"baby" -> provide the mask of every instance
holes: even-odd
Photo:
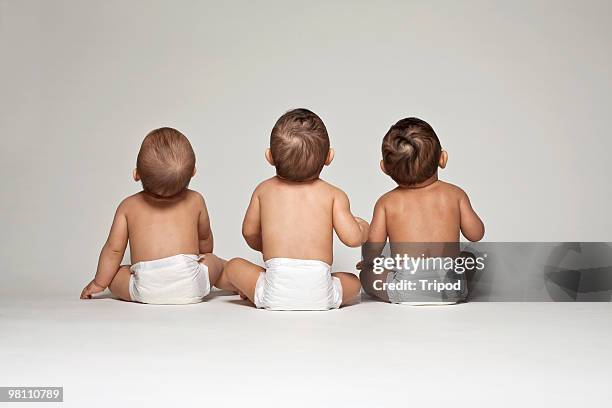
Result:
[[[333,229],[344,244],[351,247],[358,247],[367,239],[368,225],[364,220],[353,216],[350,210],[348,197],[343,191],[319,178],[322,168],[332,162],[334,155],[325,125],[315,113],[305,109],[294,109],[280,117],[271,132],[270,145],[265,154],[267,161],[276,168],[276,175],[260,184],[254,191],[243,222],[243,235],[249,247],[262,252],[265,263],[265,269],[241,258],[231,259],[224,269],[231,284],[257,307],[273,310],[326,310],[341,307],[356,298],[360,290],[360,282],[354,274],[341,272],[331,273],[331,266],[333,259]]]
[[[195,154],[188,139],[180,132],[171,128],[160,128],[149,133],[142,143],[133,175],[134,181],[142,181],[142,191],[123,200],[117,209],[108,238],[101,252],[95,278],[82,290],[81,299],[90,299],[92,295],[103,291],[108,287],[114,295],[122,300],[156,304],[184,304],[200,302],[209,292],[211,285],[228,289],[232,287],[221,277],[225,261],[212,254],[213,240],[207,209],[203,197],[198,193],[188,189],[189,181],[195,174]],[[128,241],[130,245],[131,266],[120,266]]]
[[[405,118],[392,126],[383,139],[381,169],[397,183],[398,187],[380,197],[375,206],[367,243],[364,247],[364,258],[370,261],[380,254],[388,237],[392,255],[405,254],[416,257],[460,256],[459,244],[460,232],[469,241],[479,241],[484,236],[484,225],[472,207],[466,193],[458,187],[438,179],[438,167],[444,169],[448,160],[448,153],[442,149],[438,138],[432,127],[424,121],[416,118]],[[441,279],[463,281],[463,287],[453,293],[427,295],[416,302],[412,302],[416,295],[414,291],[389,289],[399,285],[381,285],[381,282],[397,284],[404,278],[410,280],[427,278],[422,274],[410,275],[396,269],[377,274],[363,268],[360,278],[365,292],[382,300],[398,303],[454,303],[467,295],[464,278],[445,270]]]

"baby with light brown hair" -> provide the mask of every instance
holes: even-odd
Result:
[[[343,272],[330,273],[333,260],[333,234],[334,230],[343,243],[351,247],[357,247],[367,239],[368,223],[351,213],[347,195],[341,190],[319,178],[322,169],[333,161],[334,155],[324,123],[316,114],[306,109],[296,109],[286,113],[279,118],[271,132],[270,145],[265,154],[266,159],[276,170],[276,176],[263,182],[255,189],[244,219],[242,231],[247,244],[253,249],[262,253],[265,268],[240,258],[232,259],[227,263],[224,274],[237,290],[257,307],[273,310],[326,310],[340,307],[354,300],[360,292],[360,282],[354,274]]]
[[[206,205],[202,195],[188,188],[190,180],[196,174],[196,157],[189,141],[180,131],[165,127],[150,132],[142,142],[133,176],[134,180],[142,182],[142,191],[123,200],[117,208],[108,238],[101,252],[95,277],[82,291],[81,298],[87,299],[109,287],[113,295],[122,300],[156,304],[183,304],[200,302],[209,292],[212,285],[225,289],[233,288],[222,276],[225,261],[212,254],[213,248],[213,237]],[[131,265],[120,265],[129,242],[130,247]]]

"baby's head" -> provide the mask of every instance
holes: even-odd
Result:
[[[438,167],[445,168],[448,156],[446,152],[442,150],[438,137],[432,127],[426,122],[417,118],[405,118],[393,125],[384,137],[382,145],[382,154],[381,169],[387,174],[399,185],[407,187],[416,186],[429,180],[436,175]]]
[[[323,121],[314,113],[306,109],[295,109],[286,113],[279,118],[271,132],[270,147],[266,152],[267,161],[276,168],[277,176],[288,181],[300,182],[313,180],[318,178],[324,166],[330,164],[333,159],[333,151],[330,147],[329,137]]]
[[[142,181],[142,186],[144,191],[156,197],[165,198],[174,196],[187,189],[191,178],[195,175],[195,155],[189,140],[180,132],[173,128],[163,127],[150,132],[143,141],[137,159],[137,166],[134,172],[134,181]]]

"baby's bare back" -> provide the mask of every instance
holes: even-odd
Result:
[[[128,226],[130,251],[132,263],[158,259],[180,254],[199,254],[198,221],[201,208],[198,199],[198,194],[189,190],[177,198],[160,200],[152,197],[142,192],[130,197],[124,202],[126,206],[125,210]]]
[[[453,185],[437,180],[434,184],[421,188],[397,188],[388,193],[385,197],[384,207],[386,216],[386,227],[390,242],[414,242],[418,243],[441,242],[455,242],[459,240],[461,225],[460,200],[462,191]]]
[[[319,179],[311,182],[297,183],[284,182],[275,177],[261,185],[259,197],[262,239],[263,245],[262,252],[265,260],[273,258],[287,258],[320,260],[329,264],[333,262],[333,219],[334,187]]]

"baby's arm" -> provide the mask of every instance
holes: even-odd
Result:
[[[484,225],[482,221],[473,209],[467,194],[462,190],[459,200],[460,214],[460,225],[461,231],[465,238],[473,242],[479,241],[483,238],[485,230]]]
[[[257,251],[262,251],[262,236],[261,229],[260,206],[258,193],[258,189],[256,189],[253,194],[243,222],[242,231],[243,236],[249,247]]]
[[[210,224],[210,220],[204,198],[198,194],[200,202],[199,204],[200,208],[200,212],[198,222],[199,248],[199,254],[205,254],[212,253],[214,244],[213,236]]]
[[[101,251],[96,274],[94,278],[83,290],[81,294],[81,299],[91,298],[91,295],[104,291],[114,278],[119,268],[124,255],[128,240],[128,231],[126,214],[124,201],[117,209],[109,235],[107,240]]]
[[[350,210],[350,204],[347,195],[342,191],[338,189],[335,193],[332,212],[333,222],[333,226],[340,240],[346,245],[350,247],[357,247],[367,240],[369,226],[366,221],[353,215]]]
[[[379,256],[382,252],[388,236],[386,222],[386,216],[385,209],[382,198],[377,201],[374,210],[372,220],[370,225],[367,243],[365,247],[364,259],[370,261]]]

